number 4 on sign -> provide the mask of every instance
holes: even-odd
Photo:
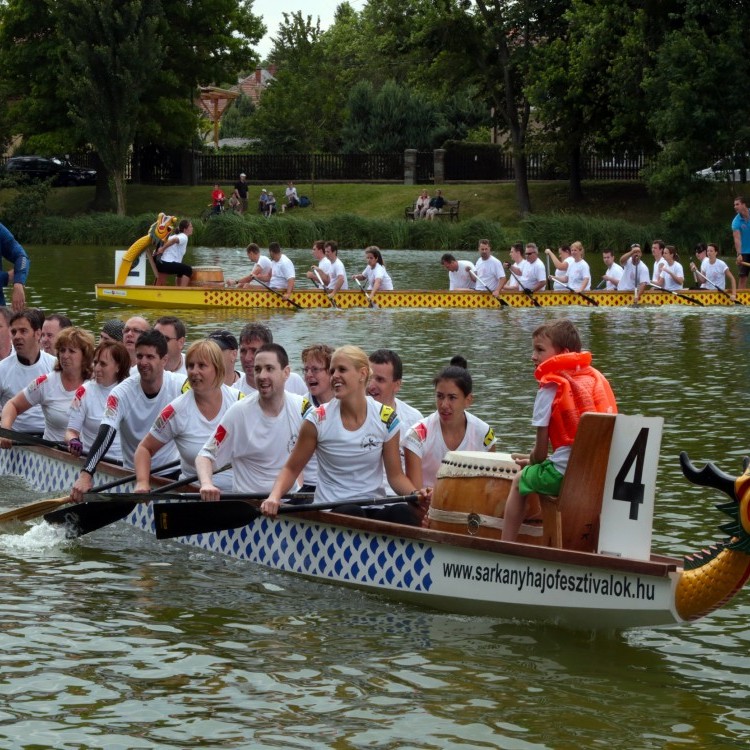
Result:
[[[599,553],[646,560],[650,557],[656,479],[663,424],[663,419],[638,416],[617,415],[608,462],[604,489],[598,548]]]

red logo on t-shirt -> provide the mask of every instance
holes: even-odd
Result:
[[[104,414],[104,418],[113,418],[117,411],[118,407],[118,398],[114,394],[110,394],[107,399]]]
[[[170,403],[162,410],[159,416],[156,420],[154,426],[157,431],[163,429],[169,420],[174,415],[175,411],[172,405]]]
[[[324,421],[326,417],[326,411],[325,406],[326,405],[322,404],[317,407],[315,411],[318,422]]]
[[[38,376],[30,386],[30,390],[38,390],[43,383],[48,379],[48,374],[43,374]]]
[[[214,434],[214,441],[218,447],[222,443],[226,436],[227,432],[225,428],[221,425],[219,425],[216,430]]]
[[[427,430],[426,426],[423,422],[419,422],[412,428],[415,432],[421,441],[425,441],[427,437]]]

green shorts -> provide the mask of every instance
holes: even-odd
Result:
[[[541,463],[530,465],[523,468],[519,484],[520,495],[524,496],[533,493],[537,493],[554,496],[558,495],[562,484],[563,476],[554,466],[551,460],[547,459]]]

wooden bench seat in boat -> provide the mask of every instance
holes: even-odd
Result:
[[[611,414],[585,413],[581,418],[560,492],[558,497],[540,495],[543,526],[543,546],[587,552],[594,552],[597,548],[600,516],[609,456],[616,416]]]

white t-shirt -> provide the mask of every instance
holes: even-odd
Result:
[[[726,272],[729,266],[722,260],[717,258],[713,264],[706,258],[701,265],[701,271],[712,284],[722,290],[726,289]],[[704,285],[711,288],[711,284]]]
[[[180,455],[181,463],[181,477],[195,475],[195,458],[212,435],[226,411],[244,396],[239,391],[226,385],[222,385],[222,403],[216,416],[211,421],[203,415],[196,404],[194,391],[190,389],[175,399],[162,410],[150,430],[150,434],[162,443],[174,442]],[[228,470],[215,475],[215,485],[225,491],[231,490],[233,483],[232,471]]]
[[[409,450],[422,460],[423,486],[434,486],[441,463],[448,449],[443,438],[438,411],[434,412],[426,418],[421,420],[410,428],[402,440],[402,446],[403,450]],[[463,439],[457,449],[463,451],[489,451],[496,443],[494,432],[490,426],[466,410],[466,432]]]
[[[182,262],[187,249],[188,240],[188,236],[183,233],[179,233],[173,236],[178,240],[175,244],[170,245],[160,256],[156,256],[163,262]]]
[[[349,288],[344,265],[342,261],[337,257],[335,261],[331,263],[330,270],[328,271],[329,277],[329,283],[326,288],[329,289],[333,289],[339,277],[343,277],[343,282],[340,288],[342,290],[346,290]]]
[[[662,266],[666,265],[666,261],[663,257],[656,261],[653,270],[652,280],[655,284],[661,274]]]
[[[591,289],[591,273],[589,265],[586,261],[582,259],[578,261],[571,259],[568,269],[568,286],[577,291],[585,291]],[[584,279],[588,279],[585,286],[581,289]]]
[[[71,408],[67,428],[76,431],[83,446],[84,451],[88,452],[96,439],[104,412],[107,398],[117,383],[105,387],[100,385],[94,380],[90,380],[79,386],[71,403]],[[105,455],[104,460],[122,461],[122,455],[119,432]]]
[[[296,373],[291,372],[285,386],[285,391],[306,397],[308,392],[307,386],[301,376]],[[247,382],[247,378],[243,375],[241,379],[232,386],[247,396],[257,393],[257,389],[252,386]]]
[[[120,437],[124,467],[134,468],[134,453],[141,440],[148,432],[162,409],[181,394],[186,378],[175,373],[164,372],[162,386],[159,392],[152,398],[148,398],[141,387],[140,375],[131,376],[115,387],[107,398],[102,423],[116,429]],[[152,459],[152,471],[179,459],[175,444],[171,442],[158,451]]]
[[[324,256],[319,262],[318,265],[319,270],[326,274],[326,275],[330,275],[331,271],[332,263],[328,258]]]
[[[554,276],[563,281],[555,281],[552,286],[553,290],[560,291],[565,291],[566,287],[562,284],[566,284],[570,285],[567,280],[571,263],[573,262],[573,258],[569,256],[569,257],[559,260],[565,267],[561,269],[556,269]]]
[[[211,459],[214,470],[231,462],[234,475],[233,488],[234,492],[259,493],[269,493],[277,477],[287,460],[298,438],[303,415],[310,408],[309,403],[300,396],[286,392],[284,404],[278,416],[268,416],[262,411],[257,392],[234,404],[226,411],[212,435],[197,455]]]
[[[365,278],[367,291],[373,288],[375,280],[379,279],[381,283],[379,290],[384,291],[393,291],[393,285],[392,280],[385,267],[378,263],[373,267],[367,266],[362,272]]]
[[[71,408],[71,404],[77,389],[65,390],[62,381],[60,371],[53,371],[39,376],[24,389],[24,395],[32,406],[40,405],[44,415],[45,427],[43,437],[47,440],[59,442],[64,441]]]
[[[282,290],[286,290],[288,281],[295,278],[295,269],[293,263],[285,254],[281,254],[279,260],[271,260],[272,269],[272,273],[269,285],[272,289]]]
[[[318,481],[315,492],[315,501],[327,502],[385,496],[383,485],[383,461],[382,456],[384,443],[399,437],[399,419],[395,411],[367,396],[367,413],[364,423],[359,429],[352,431],[346,430],[341,422],[340,403],[337,399],[309,411],[305,418],[316,427],[317,434]]]
[[[423,419],[422,413],[418,410],[397,398],[395,400],[395,407],[398,415],[400,427],[399,441],[403,440],[410,427]],[[383,486],[387,495],[393,495],[397,494],[389,485],[384,465],[383,480]],[[405,470],[404,448],[400,445],[399,450],[401,461],[402,470]]]
[[[260,275],[264,276],[268,274],[269,271],[272,271],[272,262],[270,258],[263,255],[259,255],[259,259],[253,266],[250,273],[254,273],[259,267],[260,271]]]
[[[474,281],[469,271],[474,271],[474,264],[466,260],[457,260],[458,266],[457,271],[448,271],[449,281],[449,290],[470,289],[474,289],[475,285]]]
[[[540,387],[536,394],[532,417],[532,426],[536,427],[549,426],[554,398],[558,387],[554,382]],[[555,468],[563,475],[567,467],[572,445],[558,447],[549,457]]]
[[[505,271],[501,262],[495,256],[491,256],[486,260],[480,257],[476,262],[474,266],[474,272],[478,279],[475,288],[479,291],[485,291],[489,288],[493,293],[498,286],[500,279],[505,278]]]
[[[606,290],[615,290],[619,289],[619,283],[623,275],[623,269],[618,263],[614,263],[608,268],[605,267],[605,275],[609,276],[616,281],[615,282],[609,281],[606,282]]]
[[[0,409],[18,393],[22,391],[39,376],[53,371],[56,361],[55,357],[40,350],[40,355],[35,363],[27,366],[21,363],[16,355],[14,354],[0,361]],[[17,417],[13,426],[14,430],[32,433],[42,433],[45,429],[45,418],[40,406],[35,406]]]
[[[671,266],[665,261],[662,270],[662,278],[664,282],[664,289],[671,291],[678,291],[684,288],[684,273],[682,265],[678,261],[674,261]],[[683,282],[676,281],[670,274],[666,272],[667,268],[676,275],[683,278]]]
[[[519,265],[522,271],[521,283],[528,289],[533,292],[535,288],[540,282],[546,284],[546,269],[542,260],[538,258],[532,262],[524,260]]]
[[[638,285],[650,282],[650,272],[645,264],[641,259],[637,264],[633,264],[632,258],[628,258],[624,267],[623,272],[618,287],[618,291],[634,291]]]

